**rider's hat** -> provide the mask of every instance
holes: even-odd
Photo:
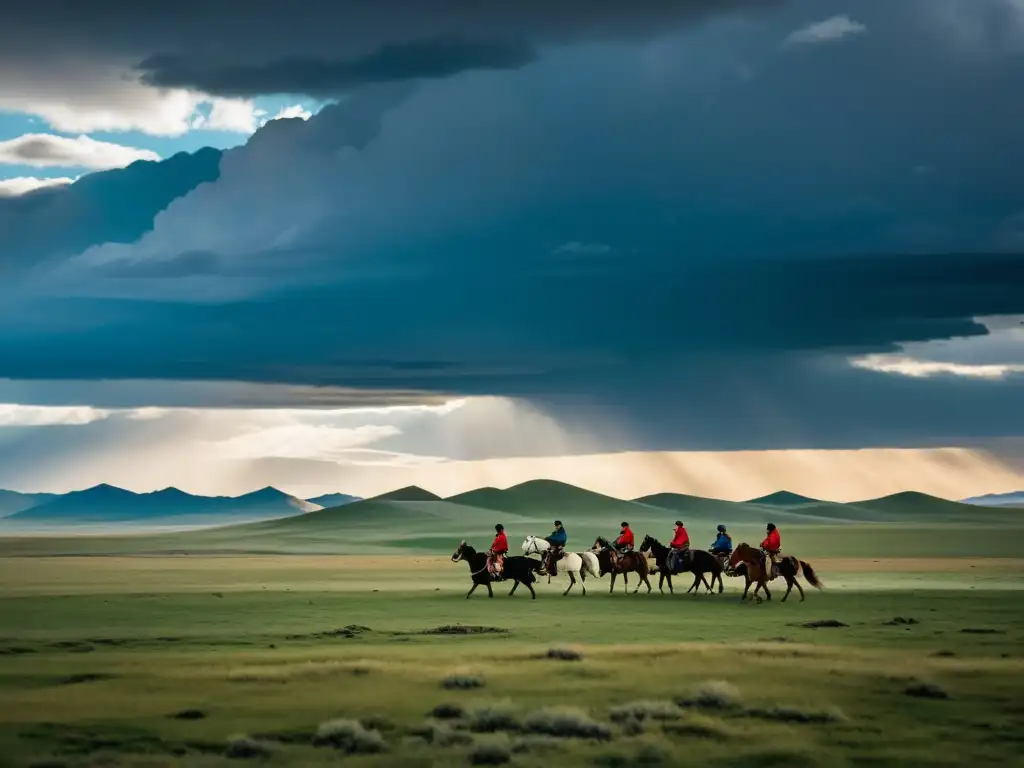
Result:
[[[681,526],[684,524],[680,521],[678,520],[673,523],[677,526]]]
[[[726,527],[725,525],[719,524],[716,529],[720,532],[724,532],[726,531]]]
[[[768,523],[767,526],[768,531],[775,530],[776,526],[772,523]]]
[[[496,524],[495,526],[495,530],[499,532],[503,531],[504,529],[503,525],[501,524]]]
[[[554,523],[555,526],[561,526],[562,524],[563,523],[559,520],[555,520]]]
[[[622,527],[628,527],[629,525],[629,523],[627,522],[623,522],[619,525]]]

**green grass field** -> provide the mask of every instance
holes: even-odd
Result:
[[[238,763],[230,754],[254,753],[262,765],[334,765],[346,748],[383,751],[345,756],[345,764],[435,766],[510,759],[512,765],[709,765],[713,766],[960,765],[976,761],[1018,762],[1024,739],[1024,594],[1019,589],[1024,562],[987,553],[985,558],[830,558],[820,554],[815,566],[828,588],[802,602],[739,604],[736,580],[719,596],[607,595],[607,578],[583,595],[559,596],[563,583],[539,585],[537,601],[497,584],[493,600],[480,592],[467,602],[468,568],[437,556],[373,557],[286,556],[0,557],[0,763],[14,765],[216,766]],[[361,721],[380,737],[347,723],[333,726],[334,746],[314,746],[318,725],[336,719]],[[506,631],[463,635],[425,633],[446,624],[491,627]],[[439,725],[429,714],[444,703],[463,716]],[[554,647],[578,650],[580,661],[546,658]],[[483,687],[449,690],[442,683],[451,676]],[[805,626],[838,621],[846,626]]]

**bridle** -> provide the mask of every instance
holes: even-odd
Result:
[[[537,554],[543,557],[545,550],[541,550],[538,545],[536,537],[529,537],[527,548],[524,553],[526,555]]]

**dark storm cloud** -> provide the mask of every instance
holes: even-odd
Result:
[[[133,64],[153,56],[178,56],[180,61],[200,60],[211,77],[217,68],[230,67],[251,92],[257,92],[256,74],[269,76],[272,91],[300,75],[319,80],[407,73],[420,77],[420,69],[448,71],[457,66],[471,68],[520,61],[530,50],[513,46],[501,52],[487,46],[496,39],[542,45],[592,40],[629,40],[655,36],[718,15],[777,6],[776,0],[665,0],[655,3],[624,3],[617,0],[520,0],[516,2],[461,0],[384,0],[369,3],[353,0],[257,0],[243,4],[230,0],[182,0],[171,5],[114,0],[98,0],[87,5],[56,0],[37,0],[5,9],[0,34],[0,60],[42,66],[50,53],[76,62],[121,60]],[[455,48],[422,41],[465,40]],[[306,58],[305,73],[296,72],[294,57]],[[176,66],[178,77],[165,76],[176,82],[191,80]],[[17,70],[4,68],[4,75],[16,80]],[[281,59],[294,59],[290,66],[281,66]],[[188,75],[200,75],[185,64]]]
[[[537,59],[533,47],[525,42],[484,42],[450,39],[438,39],[388,44],[367,55],[349,60],[331,60],[294,57],[251,66],[205,67],[184,57],[163,55],[151,57],[138,65],[144,81],[155,86],[191,88],[213,95],[247,97],[270,93],[303,94],[315,97],[329,97],[344,93],[365,84],[424,78],[446,77],[466,70],[515,69],[526,65]]]
[[[106,242],[133,242],[151,228],[156,215],[175,199],[218,177],[221,151],[207,148],[194,153],[181,153],[161,162],[138,162],[126,168],[86,175],[75,184],[57,189],[47,189],[16,197],[0,199],[0,275],[21,267],[39,266],[48,259],[73,255],[95,244]]]

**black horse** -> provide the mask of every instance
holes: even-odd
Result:
[[[667,567],[670,548],[662,544],[656,539],[648,535],[644,539],[640,548],[641,552],[651,551],[658,566],[659,578],[659,591],[662,591],[662,582],[667,581],[671,593],[673,593],[672,576],[685,572],[693,572],[694,578],[692,586],[687,590],[687,594],[696,590],[699,584],[703,583],[708,592],[712,594],[715,581],[719,583],[719,595],[723,591],[721,562],[710,553],[703,550],[690,550],[681,557],[676,557],[672,568]],[[705,573],[712,573],[710,585],[705,577]]]
[[[489,597],[493,597],[491,582],[497,580],[511,580],[515,582],[509,594],[514,594],[520,583],[525,584],[534,600],[537,596],[532,585],[536,580],[536,574],[543,568],[540,561],[524,556],[505,556],[503,564],[502,575],[496,580],[487,569],[487,552],[478,552],[463,540],[451,557],[452,562],[463,560],[469,564],[473,585],[466,596],[467,600],[481,584],[486,585]]]

